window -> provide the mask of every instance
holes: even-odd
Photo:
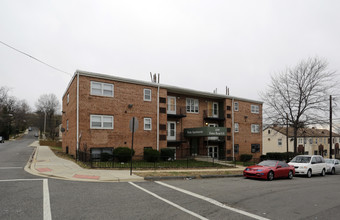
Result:
[[[67,120],[66,123],[66,129],[68,132],[69,128],[69,120]]]
[[[113,129],[113,116],[99,115],[91,115],[90,118],[90,128],[93,129]]]
[[[234,104],[234,111],[239,111],[239,104],[240,103],[236,102]]]
[[[113,84],[109,84],[105,83],[91,81],[91,95],[95,95],[102,96],[113,97],[114,95],[114,91],[113,93],[114,86]]]
[[[67,105],[69,102],[69,92],[67,95]]]
[[[198,99],[194,99],[188,98],[186,100],[186,106],[187,112],[194,113],[198,113],[199,111],[199,103]]]
[[[144,89],[144,101],[151,101],[151,89]]]
[[[251,105],[251,113],[254,113],[259,114],[259,106],[257,105]]]
[[[256,153],[260,152],[260,145],[258,144],[251,144],[251,151],[252,153]]]
[[[152,119],[150,118],[144,118],[144,130],[152,130]]]
[[[272,131],[268,129],[268,134],[272,133],[270,132]]]
[[[278,139],[278,146],[282,146],[282,139],[280,139],[282,138]]]
[[[311,137],[309,140],[310,145],[311,144],[313,144],[313,139]]]
[[[240,124],[236,123],[234,125],[234,130],[235,132],[239,132],[239,125]]]
[[[251,133],[259,133],[260,131],[260,126],[257,124],[252,124],[251,127]]]
[[[281,168],[285,167],[289,167],[289,165],[284,162],[280,161],[278,163],[278,167],[279,166],[283,167]]]
[[[240,145],[236,144],[234,146],[234,153],[237,154],[239,153],[239,146]]]

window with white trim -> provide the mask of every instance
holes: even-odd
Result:
[[[234,125],[234,130],[235,132],[239,132],[239,125],[240,124],[236,123]]]
[[[282,146],[282,139],[280,139],[282,138],[278,139],[278,146]]]
[[[144,89],[144,101],[151,101],[151,89]]]
[[[198,113],[199,111],[199,103],[198,99],[187,98],[186,101],[186,106],[187,112],[192,113]]]
[[[260,125],[258,124],[251,124],[251,133],[259,133],[260,131]]]
[[[239,111],[239,104],[240,103],[236,102],[234,104],[234,111]]]
[[[257,105],[251,105],[251,113],[259,114],[259,106]]]
[[[113,121],[113,116],[105,115],[90,115],[90,128],[93,129],[113,129],[114,126]]]
[[[91,95],[96,95],[100,96],[113,97],[114,95],[114,86],[113,84],[103,83],[99,82],[91,81]]]
[[[150,118],[144,118],[144,130],[152,130],[152,119]]]

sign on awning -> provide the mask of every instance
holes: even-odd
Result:
[[[196,128],[190,128],[184,129],[184,136],[189,137],[196,137],[213,136],[226,136],[227,130],[225,127],[200,127]]]

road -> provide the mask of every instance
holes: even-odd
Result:
[[[23,169],[33,151],[28,145],[34,141],[33,132],[19,140],[6,142],[0,146],[0,219],[338,219],[340,215],[340,175],[322,177],[314,176],[310,179],[302,177],[296,177],[292,180],[283,179],[271,181],[254,180],[241,178],[202,179],[153,182],[123,183],[111,183],[79,182],[51,179],[46,179],[28,174]]]

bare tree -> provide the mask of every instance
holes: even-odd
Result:
[[[52,139],[54,139],[54,129],[56,125],[55,117],[55,113],[60,109],[60,104],[55,94],[44,94],[39,97],[39,98],[36,104],[37,112],[40,116],[40,130],[42,130],[44,126],[44,119],[46,115],[46,129]]]
[[[265,113],[266,119],[271,124],[285,125],[287,119],[290,126],[294,128],[294,154],[297,150],[297,135],[298,129],[309,125],[324,124],[326,120],[329,109],[329,95],[335,94],[335,90],[337,84],[334,71],[328,71],[328,63],[324,60],[317,58],[309,58],[309,59],[302,61],[294,68],[288,68],[284,71],[274,76],[271,76],[271,83],[268,89],[260,95],[265,103]]]

